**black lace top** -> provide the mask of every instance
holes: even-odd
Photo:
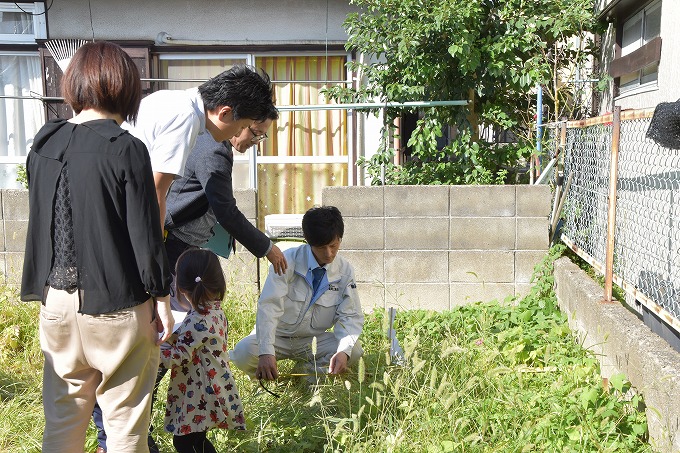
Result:
[[[56,289],[72,292],[77,289],[77,266],[70,193],[67,166],[64,166],[60,175],[53,208],[53,220],[54,224],[53,233],[53,265],[48,280],[49,286]]]

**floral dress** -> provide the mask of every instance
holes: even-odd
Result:
[[[184,435],[196,432],[203,432],[214,427],[228,429],[245,429],[245,421],[242,404],[235,382],[228,364],[227,339],[228,322],[219,301],[206,304],[204,313],[191,309],[177,331],[173,341],[162,346],[161,361],[164,366],[171,370],[171,379],[168,389],[165,418],[165,429],[175,435]]]

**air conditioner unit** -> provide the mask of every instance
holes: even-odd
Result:
[[[265,233],[272,239],[281,239],[292,238],[303,239],[302,222],[303,214],[271,214],[265,216]]]

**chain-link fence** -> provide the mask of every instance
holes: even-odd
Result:
[[[661,147],[646,137],[653,110],[625,111],[620,115],[618,143],[615,139],[617,115],[609,115],[588,120],[565,122],[566,134],[559,133],[564,126],[557,125],[547,134],[548,146],[564,150],[559,154],[557,178],[553,176],[553,184],[560,185],[558,181],[569,181],[560,187],[564,196],[560,225],[562,240],[602,273],[606,272],[607,248],[613,246],[613,280],[629,294],[663,319],[676,330],[680,332],[680,151]],[[611,207],[609,203],[611,174],[616,176],[616,202]],[[608,237],[608,220],[611,216],[616,218],[613,239]],[[613,172],[610,165],[618,160],[617,168]]]

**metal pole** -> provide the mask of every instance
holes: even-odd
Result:
[[[536,162],[538,167],[536,170],[537,174],[540,174],[541,170],[541,158],[542,148],[543,126],[543,96],[542,85],[537,84],[537,95],[536,126],[537,130],[536,145]]]
[[[613,272],[615,236],[616,216],[617,181],[618,177],[618,161],[620,137],[621,106],[616,106],[613,113],[612,145],[611,154],[608,208],[607,241],[605,269],[604,302],[612,302]]]

